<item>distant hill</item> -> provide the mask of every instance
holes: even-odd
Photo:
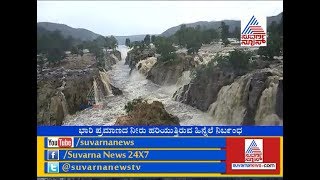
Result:
[[[60,24],[48,22],[38,22],[37,25],[38,33],[42,31],[42,29],[44,29],[48,31],[53,31],[57,30],[61,31],[61,34],[65,37],[71,36],[75,39],[79,39],[83,41],[89,41],[93,40],[99,36],[101,36],[100,35],[86,29],[80,28],[73,28],[64,24]]]
[[[216,29],[220,26],[222,21],[198,21],[198,22],[186,24],[187,27],[195,27],[198,25],[199,25],[204,29]],[[236,26],[240,27],[241,25],[239,20],[222,20],[227,24],[225,25],[229,25],[229,31],[233,31]],[[168,29],[159,35],[167,37],[172,35],[177,31],[180,29],[181,23],[180,25],[172,27]],[[283,13],[281,11],[281,13],[275,16],[273,16],[267,17],[267,25],[271,24],[272,21],[276,21],[278,24],[280,21]]]
[[[66,38],[71,35],[74,39],[78,39],[84,41],[91,41],[102,35],[93,32],[89,30],[81,28],[74,28],[64,24],[53,23],[49,22],[38,22],[37,25],[37,30],[39,35],[48,31],[53,31],[57,30],[61,31],[62,35]],[[126,40],[124,39],[129,38],[131,42],[135,41],[139,41],[143,40],[146,35],[147,34],[143,34],[141,35],[119,36],[115,36],[115,37],[120,45],[124,45]]]

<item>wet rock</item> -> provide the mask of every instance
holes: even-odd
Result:
[[[123,93],[120,89],[112,85],[110,85],[112,90],[113,95],[122,95]]]
[[[183,72],[186,71],[190,70],[191,68],[195,67],[194,60],[192,56],[181,53],[182,54],[178,54],[176,59],[170,60],[164,62],[159,60],[153,65],[150,71],[148,71],[147,78],[148,79],[157,84],[162,85],[169,85],[176,84],[177,80],[181,77]]]
[[[282,120],[283,118],[283,80],[281,80],[283,79],[279,80],[279,82],[276,98],[276,113]]]
[[[233,69],[228,69],[228,70],[217,67],[216,66],[213,70],[209,71],[205,70],[199,73],[197,77],[191,80],[190,84],[183,86],[183,90],[178,90],[174,96],[176,97],[176,100],[192,106],[197,108],[203,111],[207,111],[210,104],[216,101],[219,90],[224,86],[231,84],[238,75]],[[179,91],[181,93],[178,95]]]
[[[117,50],[113,51],[112,53],[118,58],[116,59],[121,60],[122,59],[121,54],[121,52]]]
[[[243,120],[243,125],[254,125],[255,123],[255,119],[254,121],[255,114],[259,100],[263,91],[266,87],[267,86],[267,82],[266,81],[269,76],[273,76],[271,72],[257,72],[259,73],[254,73],[249,84],[248,94],[246,106],[247,108],[246,115]]]
[[[45,69],[42,74],[38,74],[37,83],[37,114],[38,124],[57,125],[63,124],[64,117],[68,114],[72,115],[78,111],[82,110],[84,105],[88,105],[88,93],[92,90],[94,78],[97,82],[99,91],[98,92],[100,97],[109,95],[109,90],[106,89],[104,83],[102,83],[98,68],[96,64],[94,56],[87,54],[82,57],[79,56],[73,59],[67,59],[64,63],[62,67],[58,66]],[[111,61],[106,61],[106,64],[114,64],[118,61],[116,56],[121,56],[112,54],[106,57]],[[123,94],[121,90],[115,87],[111,86],[113,95],[118,95]]]
[[[265,68],[267,69],[257,70],[244,75],[236,79],[232,84],[225,86],[221,88],[218,94],[217,100],[211,104],[208,111],[211,116],[213,116],[213,119],[219,123],[225,124],[236,125],[281,125],[281,119],[275,114],[277,87],[280,79],[283,75],[269,68]]]
[[[129,65],[130,68],[133,69],[135,68],[136,64],[140,61],[149,57],[154,57],[155,55],[155,50],[154,48],[146,47],[144,48],[135,48],[131,50],[127,53],[127,56],[125,60],[125,64]]]

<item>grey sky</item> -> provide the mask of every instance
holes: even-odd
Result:
[[[242,16],[251,16],[258,13],[261,15],[270,16],[276,15],[283,11],[283,1],[170,1],[83,1],[38,1],[37,10],[37,22],[48,22],[61,23],[76,28],[84,28],[105,36],[108,35],[124,35],[147,34],[159,34],[171,27],[184,23],[189,23],[199,21],[214,21],[229,19],[240,20]]]

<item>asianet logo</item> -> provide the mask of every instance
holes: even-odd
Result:
[[[250,47],[257,46],[265,46],[267,45],[266,34],[267,31],[266,26],[266,17],[262,18],[258,18],[253,15],[250,19],[242,19],[241,22],[241,46],[252,46]]]
[[[245,139],[245,162],[263,162],[263,139]]]

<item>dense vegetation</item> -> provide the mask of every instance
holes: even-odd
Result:
[[[124,108],[126,111],[128,113],[132,111],[133,111],[134,107],[138,104],[142,103],[143,99],[141,98],[136,98],[138,99],[134,99],[131,101],[127,102],[127,103]]]
[[[222,56],[224,55],[218,55],[213,58],[207,65],[205,64],[199,66],[193,71],[192,76],[194,77],[201,76],[201,74],[204,74],[209,75],[212,70],[213,72],[215,67],[226,68],[231,68],[236,72],[244,72],[250,69],[250,59],[252,56],[252,52],[240,50],[235,49],[237,50],[230,52],[230,54],[228,55]]]
[[[48,31],[42,28],[38,28],[37,39],[37,53],[40,54],[39,62],[43,62],[46,57],[49,63],[55,63],[61,61],[65,56],[65,51],[69,51],[73,54],[83,55],[83,49],[87,49],[94,54],[99,62],[103,58],[104,54],[101,48],[111,49],[115,50],[118,44],[117,39],[113,36],[108,37],[98,36],[95,40],[91,41],[82,41],[74,39],[70,36],[68,38],[64,38],[60,31]]]
[[[282,54],[283,46],[283,16],[279,24],[274,21],[269,25],[268,29],[267,46],[265,47],[260,47],[258,51],[258,54],[268,59],[268,60],[272,60],[274,57],[275,56],[279,56]]]
[[[68,38],[64,38],[60,32],[61,31],[54,31],[52,32],[41,29],[37,36],[37,53],[40,54],[45,54],[49,62],[56,62],[64,58],[64,51],[70,50],[75,40],[70,36]]]

